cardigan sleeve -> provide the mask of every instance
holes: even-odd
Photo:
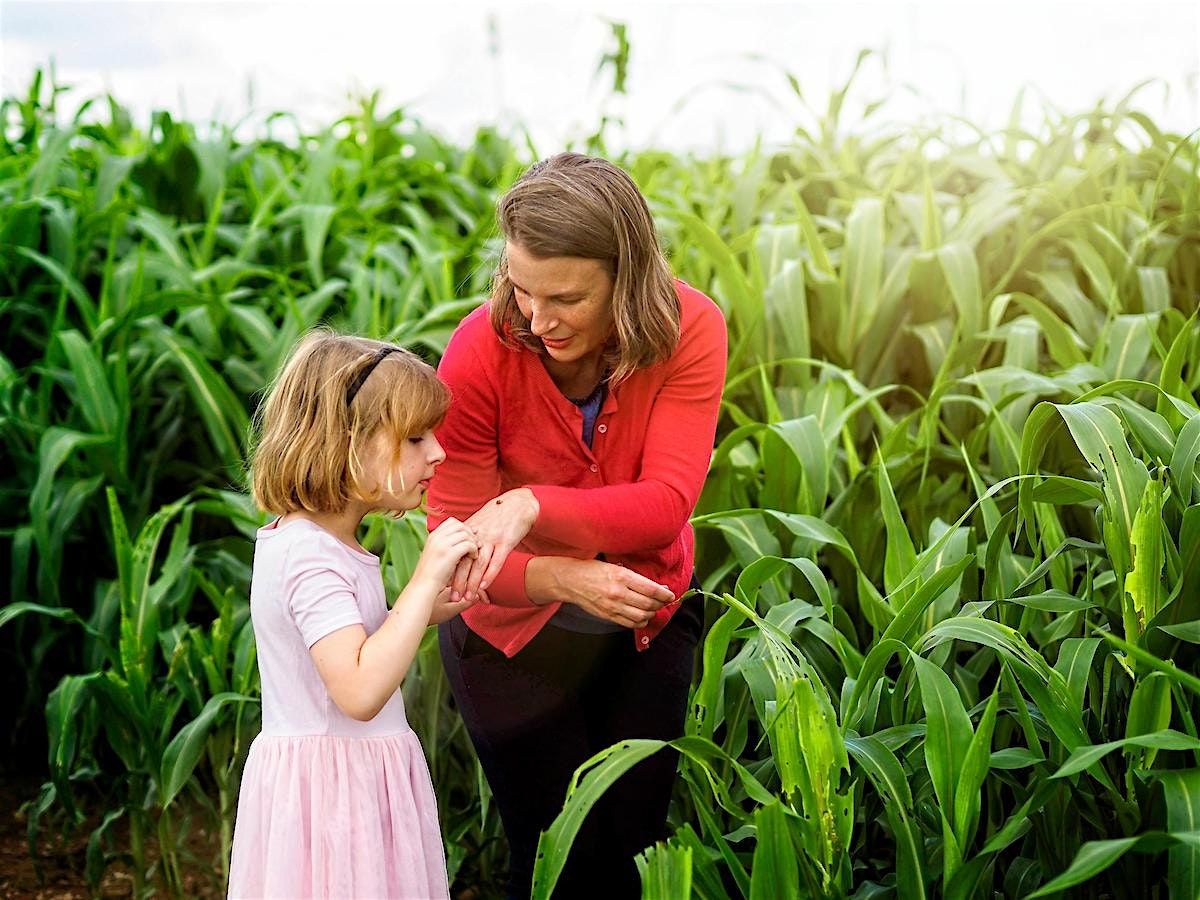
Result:
[[[450,389],[452,400],[444,420],[435,433],[447,454],[433,479],[427,497],[427,522],[430,532],[449,516],[465,520],[500,492],[500,476],[498,466],[498,405],[494,387],[482,362],[471,345],[469,331],[460,328],[449,342],[438,368],[439,377]],[[525,591],[525,568],[532,555],[515,549],[507,558],[501,570],[488,589],[489,596],[495,605],[526,607],[534,605]]]
[[[727,333],[721,311],[709,301],[689,328],[672,358],[666,364],[670,370],[654,401],[650,415],[637,481],[596,488],[572,488],[541,484],[529,485],[541,507],[533,532],[570,545],[610,553],[629,553],[665,546],[675,540],[686,525],[696,505],[709,468],[726,369]]]

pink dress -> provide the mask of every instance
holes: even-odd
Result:
[[[232,850],[229,896],[236,898],[448,898],[447,874],[434,794],[423,750],[406,719],[402,695],[398,690],[374,719],[362,723],[343,714],[327,693],[308,652],[317,640],[342,627],[361,623],[370,634],[382,624],[388,612],[377,557],[348,546],[313,523],[296,518],[282,526],[272,523],[257,533],[250,604],[262,687],[262,731],[250,748],[242,779]]]

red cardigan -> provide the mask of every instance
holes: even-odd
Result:
[[[689,523],[710,463],[726,366],[727,332],[721,311],[706,295],[677,280],[676,287],[681,303],[681,338],[673,355],[663,363],[639,370],[608,393],[596,421],[592,450],[581,440],[582,412],[559,391],[534,351],[505,348],[491,327],[486,304],[465,317],[453,334],[437,371],[454,396],[446,418],[435,434],[447,453],[431,484],[426,505],[430,530],[450,515],[465,519],[498,494],[517,487],[530,487],[541,505],[538,520],[524,542],[513,551],[487,591],[493,604],[473,606],[461,615],[472,630],[510,657],[517,652],[552,618],[560,603],[534,604],[525,593],[525,567],[532,555],[552,555],[591,559],[603,552],[607,561],[625,566],[666,586],[678,597],[687,590],[693,569],[694,537]],[[660,609],[648,627],[634,631],[636,648],[645,649],[678,608],[677,602]]]

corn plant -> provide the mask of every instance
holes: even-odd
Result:
[[[696,519],[704,583],[721,609],[706,638],[688,733],[715,743],[702,759],[721,761],[707,777],[679,741],[685,788],[677,800],[674,837],[640,858],[646,896],[1046,896],[1081,885],[1129,896],[1192,896],[1200,889],[1194,813],[1197,802],[1195,541],[1200,333],[1195,322],[1196,143],[1162,133],[1122,101],[1115,110],[1047,121],[1048,138],[1008,131],[930,158],[926,149],[943,135],[837,143],[833,123],[792,151],[691,165],[658,153],[640,157],[638,173],[654,187],[678,268],[724,305],[732,337],[725,425]],[[578,774],[562,815],[544,836],[535,896],[548,896],[577,824],[603,787],[650,748],[634,744],[593,758]],[[832,850],[844,840],[854,865],[842,870]],[[1121,142],[1140,132],[1147,145],[1124,151]]]
[[[30,612],[69,620],[85,629],[101,655],[94,672],[65,676],[49,696],[46,709],[50,741],[50,775],[39,808],[53,799],[81,820],[76,798],[81,785],[89,783],[106,798],[106,814],[88,841],[87,878],[96,885],[112,854],[106,850],[106,833],[121,818],[128,821],[130,847],[116,854],[127,858],[135,895],[145,896],[156,882],[173,895],[183,892],[179,858],[192,815],[177,803],[185,789],[213,812],[227,854],[229,834],[223,824],[235,804],[240,763],[256,725],[243,706],[256,700],[249,692],[256,681],[254,648],[245,605],[235,608],[233,586],[220,593],[213,587],[212,578],[246,577],[246,561],[213,557],[200,561],[191,537],[195,508],[189,503],[173,503],[154,514],[136,534],[130,534],[112,487],[107,492],[118,578],[98,586],[97,612],[90,624],[64,608],[25,603],[9,604],[0,615],[0,624]],[[210,596],[218,615],[207,628],[189,626],[185,618],[198,582]],[[209,799],[208,786],[193,776],[202,758],[206,758],[216,783],[217,803]],[[117,771],[104,772],[104,761],[111,754],[120,762]],[[157,860],[151,863],[147,844],[152,837],[157,845]],[[191,718],[176,730],[176,721],[185,706]],[[164,554],[159,551],[170,528],[170,542]],[[94,783],[101,771],[105,783]]]
[[[242,486],[248,414],[286,352],[302,331],[324,320],[438,353],[458,319],[479,301],[490,272],[491,207],[497,188],[522,167],[507,141],[487,130],[468,148],[451,147],[400,111],[381,113],[374,98],[297,148],[267,136],[240,146],[224,126],[207,133],[160,113],[140,132],[112,97],[99,117],[90,103],[65,116],[62,90],[37,74],[26,97],[7,99],[0,160],[0,291],[5,336],[0,349],[0,422],[11,467],[6,467],[5,556],[11,559],[6,652],[22,672],[23,721],[47,698],[52,781],[31,809],[31,830],[53,809],[75,822],[98,809],[101,821],[89,845],[87,877],[95,884],[109,861],[127,861],[139,890],[180,891],[191,819],[218,836],[210,866],[218,890],[224,874],[241,760],[255,729],[252,703],[254,658],[245,602],[249,537],[261,519],[232,493]],[[130,600],[118,589],[125,531],[144,534],[180,517],[173,549],[186,563],[172,611],[144,620],[137,668],[119,652]],[[458,826],[465,842],[484,851],[471,865],[484,867],[498,825],[470,813],[481,780],[472,774]],[[168,745],[187,751],[168,778],[160,763]],[[126,822],[132,848],[114,848],[108,836]],[[474,770],[460,732],[454,765]],[[437,653],[426,647],[422,667],[430,672]],[[178,728],[184,707],[196,727]],[[189,549],[194,517],[203,531]]]
[[[537,862],[534,896],[549,896],[584,814],[611,782],[651,752],[677,753],[680,777],[667,840],[638,857],[646,897],[1197,896],[1200,747],[1195,714],[1200,678],[1200,407],[1200,140],[1163,131],[1126,96],[1076,114],[1047,110],[1039,127],[985,133],[957,119],[883,125],[878,98],[862,98],[854,76],[875,57],[864,52],[847,82],[818,110],[787,74],[795,139],[728,157],[641,150],[620,157],[648,197],[676,272],[722,305],[730,332],[729,374],[710,472],[694,520],[707,624],[685,733],[672,742],[625,741],[581,767]],[[436,357],[457,321],[481,300],[496,256],[492,202],[537,153],[487,128],[459,148],[370,96],[323,131],[281,139],[286,113],[267,118],[251,141],[158,114],[140,131],[113,97],[66,112],[66,91],[36,74],[27,94],[0,102],[0,424],[6,461],[0,529],[12,574],[0,621],[25,724],[45,718],[50,781],[29,809],[32,832],[49,816],[95,822],[86,861],[93,885],[110,863],[127,864],[139,893],[182,894],[185,869],[206,864],[215,891],[222,887],[241,760],[256,728],[253,644],[245,610],[251,536],[262,520],[241,492],[248,413],[296,336],[320,321],[403,342]],[[479,767],[452,709],[431,634],[403,690],[435,775],[452,879],[489,891],[502,877],[503,837]],[[408,578],[424,533],[417,514],[401,522],[370,521],[362,540],[381,555],[389,594]],[[587,139],[597,149],[612,141],[629,57],[628,33],[614,25],[612,116]],[[190,860],[187,838],[202,828],[214,836],[211,860]],[[130,847],[113,841],[124,821]]]

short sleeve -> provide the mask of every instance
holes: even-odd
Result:
[[[306,541],[305,545],[294,547],[287,578],[289,610],[307,648],[311,648],[320,639],[344,627],[364,623],[353,587],[347,577],[336,569],[331,559]]]

